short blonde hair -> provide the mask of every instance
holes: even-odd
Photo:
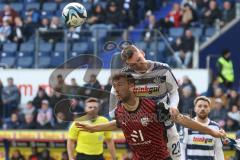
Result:
[[[211,105],[211,101],[208,97],[204,96],[197,96],[199,97],[195,98],[194,103],[195,106],[199,100],[202,100],[208,102],[209,105]]]

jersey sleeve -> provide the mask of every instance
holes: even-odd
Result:
[[[115,89],[112,87],[111,89],[109,103],[109,116],[112,118],[114,118],[115,114],[113,114],[117,104],[117,100],[115,94]]]
[[[218,160],[224,160],[224,154],[222,149],[223,145],[221,139],[220,138],[216,138],[215,141],[214,147],[215,155],[215,159]]]
[[[183,127],[180,132],[180,144],[181,148],[180,146],[181,152],[181,160],[186,160],[186,149],[188,138],[188,129]]]
[[[112,139],[112,132],[110,131],[105,131],[104,133],[105,139]],[[109,122],[110,121],[106,118],[104,116],[102,122],[105,123]]]
[[[169,68],[167,72],[166,73],[166,81],[168,85],[167,88],[168,92],[170,92],[171,93],[176,91],[177,89],[178,91],[178,85],[177,81],[170,68]]]
[[[70,127],[68,133],[68,138],[75,140],[77,140],[78,136],[80,130],[75,126],[75,122],[73,122]]]

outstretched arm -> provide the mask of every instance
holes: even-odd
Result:
[[[116,124],[116,120],[114,120],[106,123],[95,125],[91,125],[79,122],[75,122],[76,127],[81,129],[82,130],[90,132],[94,132],[107,131],[111,131],[119,129]]]
[[[175,122],[180,124],[181,125],[182,125],[187,128],[191,128],[190,129],[198,131],[203,133],[208,134],[214,137],[218,138],[222,138],[226,137],[226,135],[224,131],[222,130],[217,131],[210,128],[194,120],[193,120],[190,118],[184,115],[180,114],[179,114],[176,119],[174,119]]]

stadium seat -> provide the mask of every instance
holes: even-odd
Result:
[[[177,37],[181,37],[184,33],[184,29],[180,27],[178,28],[170,28],[169,33],[170,37],[177,38]]]
[[[47,56],[42,56],[44,57],[39,57],[38,64],[38,68],[49,68],[50,66],[50,64],[51,58]]]
[[[62,42],[57,43],[55,44],[55,48],[54,51],[57,52],[64,52],[65,50],[65,44]],[[70,45],[68,45],[68,49],[67,49],[69,52]]]
[[[34,53],[34,43],[26,42],[27,43],[22,43],[20,47],[20,50],[18,51],[23,52],[29,52]]]
[[[203,29],[199,27],[195,27],[190,29],[192,32],[195,38],[200,38],[203,34]]]
[[[135,44],[136,46],[144,51],[147,49],[147,44],[145,42],[141,41],[140,42],[136,42]]]
[[[98,38],[98,39],[102,39],[106,37],[107,35],[108,30],[110,29],[109,26],[108,26],[104,24],[94,24],[96,25],[92,25],[90,28],[90,31],[92,31],[92,36]]]
[[[34,57],[34,53],[32,52],[18,52],[17,55],[19,57]]]
[[[4,3],[0,3],[0,10],[1,12],[4,8],[5,4]]]
[[[59,9],[61,12],[63,9],[68,3],[61,3]]]
[[[40,8],[40,3],[34,3],[36,2],[32,3],[27,3],[26,6],[26,10],[32,9],[36,9],[39,10]]]
[[[20,68],[32,68],[33,66],[33,57],[19,57],[17,60],[17,67]]]
[[[51,52],[39,52],[38,55],[40,57],[50,56],[51,54]]]
[[[42,10],[47,12],[48,13],[52,13],[57,10],[57,4],[53,2],[47,2],[43,4],[43,6]]]
[[[105,10],[107,6],[107,2],[101,1],[99,3]]]
[[[18,51],[17,50],[17,44],[15,43],[6,43],[4,44],[3,45],[3,52],[7,52],[10,53]]]
[[[71,52],[68,54],[68,59],[71,58],[75,57],[79,55],[79,52],[73,52],[75,51]]]
[[[43,42],[39,44],[39,52],[51,52],[53,48],[53,44],[51,43],[47,43]]]
[[[111,63],[111,69],[119,69],[124,67],[124,64],[121,58],[121,54],[118,52],[117,52],[112,56]]]
[[[205,36],[210,37],[214,35],[216,31],[217,30],[213,27],[208,27],[210,28],[206,28],[205,32]]]
[[[50,62],[51,66],[51,67],[55,68],[56,67],[62,64],[63,64],[64,60],[64,52],[54,52],[51,57],[51,64]]]
[[[86,52],[88,49],[88,43],[86,42],[82,42],[78,43],[74,43],[73,46],[72,51],[75,52],[80,53],[78,54]]]
[[[15,57],[2,57],[1,59],[1,63],[4,64],[5,64],[9,67],[11,68],[15,67],[15,63],[16,59]]]
[[[16,56],[16,52],[1,52],[0,58],[1,57],[3,58],[8,57],[15,57]]]
[[[23,4],[21,3],[12,3],[10,4],[12,8],[16,11],[20,13],[21,12],[23,11]]]
[[[157,43],[153,42],[155,43],[151,43],[150,47],[150,51],[156,52],[154,51],[159,52],[163,52],[165,49],[165,43],[161,41]]]

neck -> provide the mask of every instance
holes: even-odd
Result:
[[[208,117],[204,119],[202,119],[197,116],[196,119],[198,122],[203,123],[207,123],[208,121]]]
[[[87,114],[87,119],[90,120],[98,118],[97,117],[97,115],[91,115]]]
[[[139,100],[140,99],[135,96],[130,96],[128,100],[125,102],[123,102],[124,108],[129,111],[133,111],[137,109],[139,101]]]
[[[150,63],[149,64],[146,60],[143,64],[142,69],[140,72],[143,73],[147,72],[147,71],[150,67],[151,66]]]

